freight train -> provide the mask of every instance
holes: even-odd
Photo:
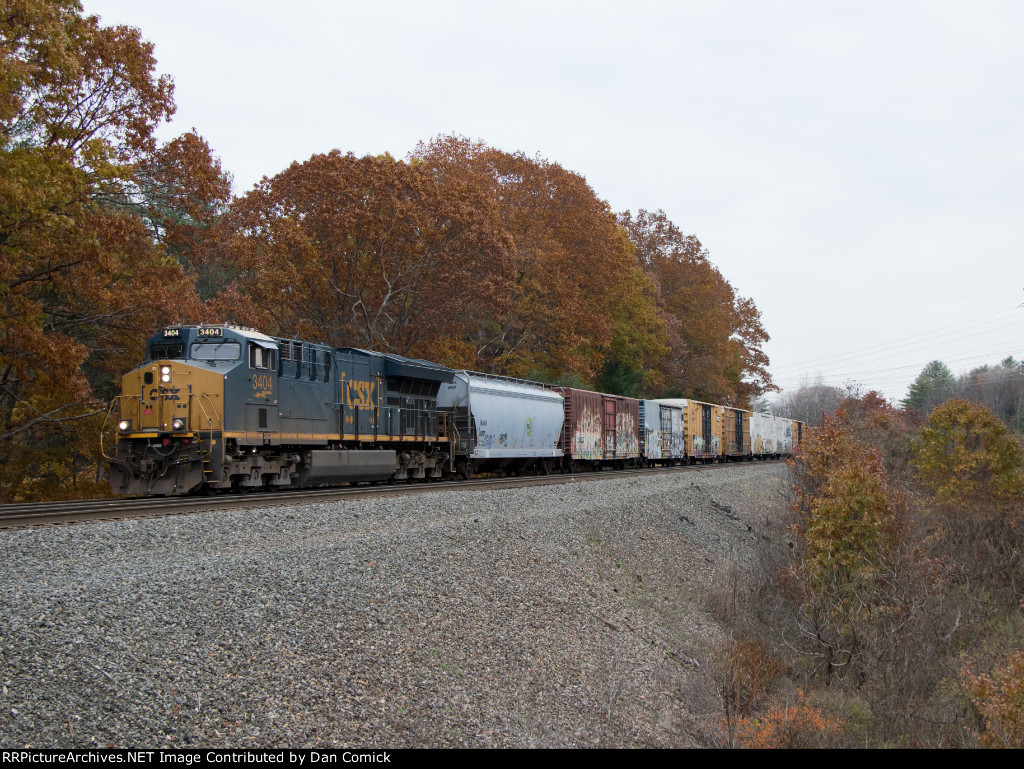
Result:
[[[146,342],[144,363],[122,377],[121,393],[111,402],[103,434],[116,433],[116,441],[104,451],[114,492],[125,495],[171,495],[220,490],[275,489],[344,483],[426,480],[483,473],[543,473],[778,457],[790,454],[804,434],[801,422],[687,399],[643,400],[452,369],[426,361],[384,353],[268,336],[252,329],[219,324],[164,327]]]

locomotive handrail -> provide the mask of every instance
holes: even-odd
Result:
[[[455,452],[463,448],[461,434],[456,423],[453,419],[451,425],[454,435],[454,439],[451,441]]]
[[[358,440],[361,435],[360,428],[360,414],[369,413],[372,421],[372,432],[374,440],[392,440],[410,437],[427,442],[432,442],[449,436],[448,428],[450,421],[448,412],[440,409],[425,409],[405,408],[398,406],[359,406],[337,403],[339,422],[339,430],[342,440]],[[382,415],[387,417],[388,429],[384,431],[381,426]],[[353,419],[351,428],[346,428],[346,420],[349,416]]]
[[[143,401],[141,395],[122,394],[114,397],[111,401],[100,432],[100,443],[101,455],[104,459],[111,460],[116,457],[107,454],[104,444],[104,435],[107,429],[107,425],[112,415],[116,412],[119,416],[123,416],[125,410],[121,406],[122,400],[137,401],[140,407]],[[141,414],[141,407],[136,411]]]
[[[519,378],[484,372],[466,370],[465,373],[471,376],[497,381],[531,386],[546,390],[550,390],[554,385],[533,380]]]
[[[202,413],[202,415],[206,422],[206,430],[212,433],[214,429],[212,419],[203,405],[202,400],[204,398],[208,401],[214,416],[223,428],[223,422],[221,417],[217,412],[216,407],[212,399],[208,393],[200,393],[202,394],[190,393],[190,406],[189,413],[192,414],[191,401],[195,398],[197,410]],[[207,446],[207,442],[203,440],[201,436],[198,436],[201,454],[207,456],[211,456],[213,452],[213,447],[212,440]],[[197,432],[200,430],[195,426],[193,426],[193,431]]]
[[[121,398],[136,398],[141,401],[141,396],[134,396],[118,395],[113,398],[108,406],[107,412],[101,427],[100,436],[100,444],[101,456],[107,460],[112,460],[115,458],[107,454],[104,444],[104,437],[107,430],[107,426],[111,416],[116,408],[119,417],[121,412],[120,405]]]

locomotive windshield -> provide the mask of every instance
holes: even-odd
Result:
[[[235,341],[226,341],[224,342],[199,342],[191,344],[190,353],[190,358],[197,360],[222,361],[237,361],[241,355],[241,345]]]
[[[150,345],[147,350],[147,360],[152,361],[166,359],[185,359],[185,346],[184,342],[174,342],[172,343],[154,343]]]

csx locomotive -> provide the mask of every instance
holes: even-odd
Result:
[[[254,330],[226,325],[164,327],[146,342],[144,364],[123,376],[121,393],[110,405],[107,422],[118,436],[107,454],[113,491],[127,495],[169,495],[208,490],[272,489],[321,484],[429,479],[480,472],[537,472],[766,457],[789,453],[802,432],[801,423],[688,400],[643,401],[571,388],[550,387],[508,378],[455,370],[429,362],[383,353],[267,336]]]

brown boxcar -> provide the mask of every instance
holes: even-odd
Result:
[[[606,466],[624,466],[638,463],[640,456],[640,435],[639,400],[566,387],[556,386],[551,388],[563,395],[565,415],[561,445],[564,450],[564,461],[568,464],[583,464],[597,467]]]

